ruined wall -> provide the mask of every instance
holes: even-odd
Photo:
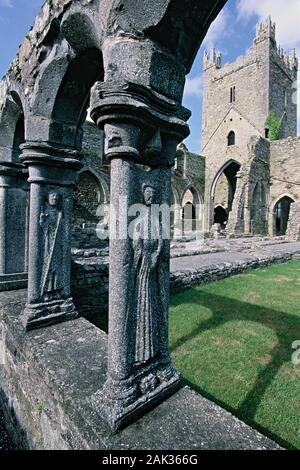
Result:
[[[206,148],[210,139],[215,139],[214,135],[217,127],[226,119],[227,115],[231,108],[235,109],[247,119],[256,128],[258,132],[264,135],[265,122],[268,112],[268,58],[267,50],[268,44],[266,42],[255,45],[248,56],[241,57],[235,62],[231,64],[227,64],[220,68],[214,64],[204,63],[204,91],[203,110],[202,133],[202,152],[208,153]],[[247,138],[239,121],[233,122],[229,120],[223,134],[225,138],[230,130],[234,130],[240,136],[241,140]],[[230,103],[230,88],[235,85],[235,91],[236,99],[234,103]]]
[[[220,205],[221,206],[226,209],[227,207],[228,209],[228,190],[229,192],[228,182],[226,177],[224,173],[222,173],[218,181],[215,192],[214,202],[214,206],[216,207]]]
[[[253,136],[257,138],[266,136],[266,119],[272,110],[282,121],[282,137],[295,136],[297,127],[297,107],[295,103],[295,90],[294,85],[297,78],[298,59],[293,51],[289,57],[276,43],[275,25],[270,18],[264,23],[258,24],[254,41],[247,55],[240,57],[233,63],[222,65],[221,54],[214,51],[204,56],[204,89],[202,135],[202,154],[207,158],[205,200],[208,204],[206,214],[206,229],[210,229],[213,216],[213,209],[224,197],[224,191],[213,194],[214,184],[222,167],[231,160],[237,161],[241,166],[242,178],[238,181],[236,196],[230,218],[230,226],[232,230],[260,233],[265,233],[265,216],[271,220],[268,196],[268,173],[258,155],[249,155],[248,144]],[[275,175],[289,175],[290,169],[297,175],[298,162],[293,163],[298,151],[297,144],[291,149],[287,146],[288,157],[285,156],[286,147],[284,143],[275,144],[272,170]],[[284,183],[279,188],[274,179],[271,194],[270,206],[279,195],[278,192],[283,190],[287,192],[293,188]],[[228,146],[227,138],[230,131],[235,131],[235,145]],[[230,89],[235,86],[235,101],[230,99]],[[285,162],[288,158],[290,162],[290,168]],[[294,188],[294,194],[298,197],[298,193]]]
[[[296,240],[300,240],[300,202],[296,202],[291,205],[291,206],[289,219],[287,228],[287,232],[286,234],[289,239]]]
[[[297,135],[297,94],[296,90],[297,82],[297,70],[289,67],[283,59],[282,50],[278,51],[276,44],[272,43],[270,49],[270,68],[269,103],[269,110],[274,112],[279,119],[282,119],[281,128],[281,138],[293,137]]]
[[[96,232],[96,227],[102,217],[99,211],[99,205],[109,203],[110,171],[110,166],[104,160],[104,134],[93,123],[86,121],[83,127],[83,132],[81,156],[81,160],[84,166],[78,177],[74,193],[73,227],[72,232],[72,247],[80,249],[82,248],[103,247],[104,245],[102,241],[98,239]]]
[[[274,209],[276,204],[282,197],[287,196],[296,201],[300,201],[300,137],[289,138],[271,142],[270,145],[270,169],[271,175],[270,198],[269,210],[270,214],[269,225],[269,229],[270,233],[273,233],[274,227]]]
[[[235,196],[227,227],[228,233],[249,233],[262,235],[267,233],[268,219],[269,181],[270,181],[269,146],[269,140],[262,138],[252,137],[248,143],[247,158],[237,175],[237,182]]]

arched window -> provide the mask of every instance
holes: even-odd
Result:
[[[235,144],[235,133],[236,132],[232,131],[228,134],[227,140],[228,142],[228,146],[236,145]]]
[[[235,86],[232,86],[230,89],[230,103],[234,103],[236,99],[235,100],[236,96],[236,91]]]

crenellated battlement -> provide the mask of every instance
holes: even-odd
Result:
[[[232,107],[238,110],[242,120],[234,124],[234,117],[230,116],[229,125],[239,129],[239,134],[245,131],[242,129],[244,116],[262,136],[267,134],[266,120],[271,111],[282,121],[281,130],[282,138],[297,135],[297,103],[295,83],[297,79],[298,61],[295,48],[288,55],[276,41],[276,25],[269,16],[266,21],[258,23],[252,44],[245,55],[237,57],[235,61],[222,64],[222,53],[213,49],[209,54],[206,50],[203,57],[204,79],[203,132],[203,142],[208,142],[216,129],[216,123],[226,116]],[[232,129],[228,128],[228,133]]]
[[[211,67],[221,68],[222,66],[222,54],[220,51],[216,51],[214,47],[209,54],[207,50],[204,53],[203,64],[204,70],[206,70]]]
[[[256,42],[261,41],[267,39],[271,39],[275,41],[276,41],[276,23],[272,21],[271,16],[269,16],[265,22],[261,22],[257,23],[256,28],[256,36],[254,41]]]
[[[279,45],[277,45],[276,38],[276,23],[272,21],[271,16],[269,16],[265,22],[259,22],[256,26],[256,36],[253,43],[254,47],[261,42],[270,39],[272,45],[276,51],[278,56],[284,65],[290,70],[294,72],[298,70],[298,59],[296,55],[296,51],[294,48],[289,54]]]
[[[205,50],[203,58],[203,67],[205,71],[211,68],[220,69],[224,69],[224,73],[228,73],[228,69],[232,68],[232,71],[239,68],[240,64],[242,66],[246,65],[248,60],[251,60],[251,56],[256,54],[257,48],[262,41],[270,40],[274,50],[276,51],[277,58],[281,60],[283,66],[289,71],[294,73],[298,71],[298,60],[295,49],[288,53],[279,45],[277,45],[276,38],[276,23],[272,21],[270,15],[265,22],[259,22],[256,26],[256,35],[249,53],[247,55],[239,57],[235,62],[223,66],[222,61],[222,53],[214,48],[209,52]]]

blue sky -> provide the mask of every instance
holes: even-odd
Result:
[[[277,38],[282,47],[289,51],[292,47],[296,48],[300,57],[300,0],[228,0],[227,4],[211,27],[199,51],[191,72],[188,77],[184,97],[184,105],[192,110],[192,116],[190,120],[191,136],[187,139],[186,143],[191,151],[199,153],[201,145],[202,88],[202,59],[205,48],[210,50],[213,46],[222,51],[223,57],[223,63],[233,61],[239,56],[245,54],[252,42],[255,32],[255,25],[258,20],[263,20],[270,14],[277,24]],[[16,54],[19,45],[30,28],[44,0],[0,0],[0,77],[6,72],[9,64]]]

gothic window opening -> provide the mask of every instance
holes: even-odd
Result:
[[[232,131],[228,134],[227,140],[228,140],[227,144],[229,145],[227,146],[231,146],[235,145],[235,133],[236,132]]]
[[[236,99],[236,90],[235,86],[232,86],[230,89],[230,103],[235,103]]]

